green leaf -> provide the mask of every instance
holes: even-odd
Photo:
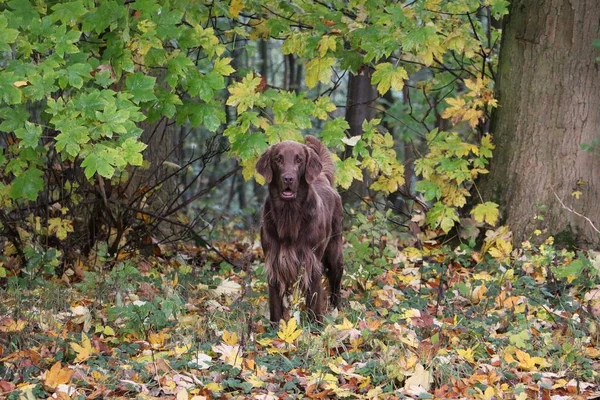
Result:
[[[70,86],[80,89],[86,80],[92,79],[90,73],[93,70],[90,64],[78,63],[67,67],[67,73],[66,77]]]
[[[154,89],[156,78],[151,76],[147,76],[142,73],[138,72],[128,76],[126,80],[126,87],[129,92],[133,95],[132,101],[136,104],[143,102],[151,101],[157,99],[154,93]]]
[[[404,86],[404,80],[408,80],[408,75],[406,70],[401,67],[395,67],[390,63],[383,63],[377,65],[371,78],[371,82],[377,85],[378,92],[382,95],[386,93],[391,88],[397,91],[401,91]]]
[[[442,190],[440,186],[436,183],[426,180],[419,180],[416,185],[415,190],[421,193],[423,193],[425,200],[430,201],[435,200],[441,198],[442,194]]]
[[[471,212],[475,220],[480,223],[484,222],[484,221],[490,225],[495,226],[498,221],[499,213],[498,204],[491,202],[485,202],[485,203],[477,205]]]
[[[362,182],[363,176],[362,170],[358,167],[359,163],[356,159],[352,158],[348,158],[343,161],[338,161],[336,168],[336,181],[338,185],[345,189],[349,188],[353,181],[355,179]]]
[[[15,134],[17,138],[21,139],[20,147],[29,147],[35,149],[38,145],[41,136],[42,130],[40,126],[32,123],[28,121],[25,122],[25,127],[15,130]]]
[[[65,54],[74,54],[80,52],[76,44],[79,40],[81,36],[81,31],[74,29],[67,31],[65,24],[56,29],[56,31],[52,38],[55,42],[54,50],[60,57],[64,57]]]
[[[321,137],[324,144],[328,147],[337,147],[341,149],[344,148],[343,144],[342,139],[346,138],[346,132],[350,127],[347,121],[343,118],[336,118],[336,119],[328,121],[325,123],[321,133]]]
[[[2,120],[2,123],[0,123],[0,131],[8,133],[12,132],[24,126],[25,122],[29,119],[30,115],[22,104],[9,107],[0,108],[0,120]]]
[[[87,11],[87,10],[83,4],[83,1],[77,0],[78,1],[61,2],[50,8],[54,11],[50,14],[53,21],[61,21],[65,25],[71,25],[74,23],[78,22],[79,17],[83,16]]]
[[[335,65],[336,61],[333,57],[326,57],[324,58],[316,58],[310,61],[306,65],[306,83],[308,88],[310,89],[316,86],[318,82],[324,83],[325,84],[330,83],[330,79],[332,74],[332,67]]]
[[[98,121],[103,123],[99,126],[104,136],[111,137],[113,133],[124,134],[128,132],[126,125],[130,117],[130,111],[121,109],[117,111],[115,103],[108,103],[102,112],[96,111],[95,115]]]
[[[13,72],[0,71],[0,99],[5,103],[9,105],[19,104],[22,100],[22,95],[21,90],[15,87],[14,83],[20,80]]]
[[[332,102],[331,98],[326,96],[320,96],[315,102],[315,107],[312,113],[312,115],[319,119],[324,120],[328,119],[328,114],[336,110],[337,109],[336,105]]]
[[[581,259],[576,259],[572,261],[567,265],[561,265],[553,267],[552,268],[555,276],[559,278],[563,278],[567,279],[576,277],[580,276],[585,266]]]
[[[441,227],[441,228],[446,234],[450,231],[456,222],[460,222],[455,208],[449,207],[445,205],[438,201],[427,213],[426,218],[427,223],[433,228]]]
[[[524,330],[520,332],[512,335],[507,336],[509,337],[509,342],[519,348],[524,349],[528,348],[528,342],[529,344],[531,338],[530,334],[528,330]]]
[[[115,170],[109,161],[109,153],[101,151],[96,151],[97,145],[93,152],[90,153],[83,161],[81,165],[84,169],[85,176],[89,179],[96,173],[97,173],[103,177],[110,179],[114,174]]]
[[[63,132],[62,132],[56,136],[56,150],[60,152],[64,151],[73,158],[78,155],[81,149],[80,145],[89,142],[88,131],[86,127],[80,126],[74,126]]]
[[[0,51],[7,52],[11,51],[10,43],[14,43],[19,33],[19,31],[15,29],[8,28],[8,23],[5,15],[0,14]]]
[[[142,151],[147,148],[147,145],[135,139],[131,138],[125,140],[121,146],[122,147],[123,155],[124,160],[131,165],[138,166],[142,165],[143,159],[142,155]]]
[[[191,96],[199,96],[202,100],[207,101],[211,100],[213,97],[213,89],[210,84],[206,76],[199,75],[189,80],[188,85],[188,91]]]
[[[219,58],[215,60],[214,64],[214,68],[213,70],[217,73],[223,76],[228,76],[235,72],[235,69],[230,66],[230,64],[232,60],[232,58]]]
[[[38,193],[44,188],[44,182],[42,178],[42,171],[34,168],[25,171],[15,178],[10,187],[9,196],[13,199],[23,199],[33,201],[37,200]]]

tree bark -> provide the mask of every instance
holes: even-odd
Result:
[[[345,118],[350,127],[349,132],[352,137],[363,134],[362,123],[366,120],[370,120],[374,118],[376,114],[376,110],[374,104],[378,97],[376,88],[371,82],[372,69],[367,66],[363,66],[357,75],[350,74],[348,82],[346,111]],[[341,194],[344,202],[357,199],[355,195],[365,198],[368,194],[368,175],[363,173],[363,181],[361,182],[355,180],[348,191]],[[346,148],[346,155],[351,155],[351,148]]]
[[[598,247],[599,236],[589,221],[564,207],[568,207],[600,226],[600,155],[581,150],[580,144],[591,144],[597,136],[600,123],[600,73],[596,58],[598,54],[591,42],[600,37],[600,0],[514,0],[511,6],[510,15],[505,18],[497,83],[499,106],[492,119],[492,129],[496,146],[490,168],[490,174],[481,181],[480,189],[485,199],[499,203],[516,244],[531,237],[535,229],[545,229],[565,244]],[[572,194],[575,189],[583,192],[578,200]]]

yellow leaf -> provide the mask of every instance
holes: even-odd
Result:
[[[447,98],[446,101],[450,106],[449,108],[446,108],[442,114],[442,118],[452,118],[456,116],[460,118],[464,112],[463,108],[465,105],[465,101],[461,96],[456,98]]]
[[[163,333],[165,332],[161,332],[157,333],[150,333],[148,337],[148,341],[149,341],[152,348],[155,349],[163,349],[165,346],[166,340],[171,336],[168,334]]]
[[[28,84],[28,82],[26,81],[15,81],[13,84],[14,86],[18,88],[20,87],[27,86]]]
[[[497,223],[499,217],[499,213],[498,204],[491,202],[484,202],[486,203],[478,204],[471,212],[471,213],[476,221],[480,223],[485,222],[493,226]]]
[[[469,123],[472,128],[476,127],[479,121],[479,119],[483,117],[483,112],[482,110],[478,110],[474,108],[468,108],[464,113],[462,117],[462,120],[469,122]]]
[[[471,348],[463,349],[458,349],[457,352],[458,355],[466,360],[471,364],[475,364],[474,355],[474,354],[476,347]]]
[[[295,318],[291,318],[287,323],[283,320],[280,321],[280,328],[277,334],[279,338],[285,341],[286,343],[291,344],[301,335],[303,329],[297,329],[297,323]]]
[[[479,304],[485,297],[485,295],[487,291],[487,287],[484,285],[478,285],[471,293],[471,302],[474,304]]]
[[[53,392],[60,384],[68,384],[70,381],[74,371],[68,368],[62,368],[60,360],[58,361],[44,374],[44,388],[49,391]]]
[[[51,234],[55,234],[59,240],[66,240],[68,233],[73,232],[74,230],[72,225],[72,221],[69,219],[63,219],[59,217],[54,218],[50,218],[48,221],[48,229]]]
[[[240,114],[250,108],[254,107],[254,105],[259,96],[256,90],[261,82],[261,78],[257,76],[256,77],[251,73],[250,73],[243,78],[241,82],[237,82],[229,87],[230,96],[228,99],[226,104],[233,107],[237,106],[237,112]]]
[[[204,389],[208,390],[212,392],[220,392],[223,390],[223,386],[218,383],[214,382],[211,382],[205,385],[204,384]]]
[[[510,258],[510,254],[512,250],[512,244],[509,242],[502,239],[497,239],[495,242],[495,247],[490,248],[488,251],[490,255],[496,259],[501,262],[507,262]]]
[[[242,0],[232,0],[229,7],[229,11],[233,18],[238,18],[240,13],[244,6],[244,4]]]
[[[330,82],[330,80],[332,73],[332,68],[335,64],[335,59],[331,57],[324,57],[322,58],[317,58],[313,59],[306,64],[306,83],[308,88],[310,89],[316,86],[318,82],[326,84]]]
[[[577,199],[579,199],[581,197],[582,193],[581,191],[577,190],[574,191],[570,194]]]
[[[238,344],[239,340],[237,334],[237,333],[224,330],[222,335],[223,339],[224,342],[232,346]]]
[[[27,324],[27,321],[18,319],[19,320],[7,319],[3,319],[5,320],[0,320],[0,332],[9,333],[15,332],[19,332],[23,330]]]
[[[81,333],[81,340],[82,338],[81,344],[75,343],[70,344],[71,348],[75,351],[77,355],[75,359],[75,363],[80,363],[86,360],[96,353],[96,350],[93,348],[90,340],[85,333]]]
[[[335,36],[325,35],[324,35],[319,42],[319,51],[320,57],[324,57],[327,53],[329,49],[330,50],[335,51],[336,47],[336,40]]]
[[[346,318],[344,318],[344,320],[342,324],[335,325],[335,327],[339,330],[346,330],[353,329],[355,325]]]

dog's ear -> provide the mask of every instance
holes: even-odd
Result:
[[[268,185],[272,181],[273,173],[271,165],[271,147],[269,147],[260,157],[256,164],[256,171],[260,174],[265,178],[265,181]]]
[[[318,177],[322,170],[322,166],[321,161],[319,156],[314,149],[307,146],[305,148],[307,154],[305,174],[305,179],[308,184],[312,184]]]

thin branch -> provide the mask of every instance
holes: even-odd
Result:
[[[564,203],[553,189],[553,193],[556,198],[559,202],[561,204],[562,208],[580,217],[585,219],[596,233],[600,233],[600,231],[595,225],[591,219],[584,215],[565,205]]]

